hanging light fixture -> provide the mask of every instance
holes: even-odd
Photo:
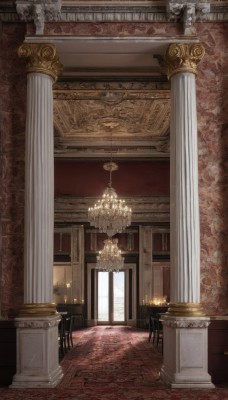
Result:
[[[102,271],[113,272],[117,272],[124,267],[124,259],[121,254],[121,250],[119,248],[118,250],[117,242],[118,244],[118,239],[113,239],[109,238],[105,240],[104,241],[104,247],[100,252],[99,250],[99,254],[97,257],[96,269],[98,269]]]
[[[106,123],[106,126],[111,129],[111,155],[110,162],[104,163],[103,168],[107,171],[109,171],[109,181],[108,186],[105,190],[101,199],[92,207],[88,211],[88,219],[91,225],[96,227],[102,233],[106,233],[108,237],[104,242],[104,246],[103,250],[99,251],[99,255],[97,257],[97,261],[96,268],[105,271],[118,271],[124,267],[124,259],[121,254],[121,250],[117,247],[118,239],[111,239],[115,234],[122,232],[125,228],[131,224],[132,210],[126,205],[125,200],[119,199],[116,192],[112,186],[112,172],[118,170],[118,165],[112,161],[112,129],[116,126],[116,122],[111,121]]]
[[[110,173],[110,177],[108,186],[105,190],[102,197],[93,207],[89,208],[88,213],[88,218],[91,225],[99,229],[100,232],[105,233],[110,237],[118,233],[122,232],[125,228],[131,224],[132,210],[126,205],[125,200],[119,199],[116,192],[112,186],[112,172],[118,169],[118,165],[111,161],[104,164],[102,167]]]

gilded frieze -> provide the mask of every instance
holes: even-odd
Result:
[[[63,89],[54,89],[54,106],[55,138],[56,150],[61,151],[67,147],[69,150],[78,149],[83,145],[86,153],[92,145],[94,153],[98,152],[101,156],[101,149],[110,147],[111,133],[115,152],[123,152],[123,145],[127,154],[133,151],[144,153],[146,148],[152,148],[154,153],[163,153],[168,155],[169,151],[170,98],[170,90],[158,90],[147,88],[143,84],[141,89],[121,87],[101,90],[96,88],[71,89],[67,90]]]

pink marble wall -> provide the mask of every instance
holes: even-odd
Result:
[[[3,24],[0,40],[1,55],[0,80],[0,93],[1,97],[0,112],[0,133],[1,137],[0,146],[0,184],[1,206],[0,224],[1,236],[0,295],[0,307],[1,315],[6,318],[13,317],[23,300],[23,225],[24,203],[24,147],[26,87],[24,68],[17,55],[17,49],[23,40],[24,34],[24,30],[23,25]]]
[[[206,56],[199,66],[199,76],[197,81],[199,144],[199,181],[201,228],[201,296],[206,312],[210,314],[223,314],[228,313],[228,213],[227,203],[228,193],[228,93],[228,50],[226,40],[228,36],[228,24],[202,23],[197,26],[199,36],[206,49]],[[3,24],[0,41],[1,55],[1,73],[0,82],[1,100],[0,111],[1,115],[0,174],[1,214],[1,232],[2,244],[0,277],[1,283],[1,314],[6,317],[14,315],[23,300],[23,215],[24,193],[24,141],[25,123],[26,81],[24,63],[18,59],[16,52],[19,45],[23,40],[24,30],[23,24]],[[182,34],[180,24],[106,23],[95,24],[89,23],[51,23],[46,25],[45,34],[59,35],[63,34],[92,35],[150,35],[168,35],[173,36]],[[26,33],[33,33],[33,26],[28,24]]]
[[[206,24],[198,24],[198,32],[206,51],[205,57],[199,66],[199,76],[197,82],[198,110],[199,163],[199,187],[201,230],[201,292],[202,302],[209,314],[228,314],[228,205],[228,108],[228,23],[218,24],[208,23]]]
[[[88,36],[86,35],[95,36],[142,36],[172,36],[181,35],[183,30],[181,24],[171,23],[168,24],[164,23],[159,23],[127,22],[104,22],[100,23],[80,22],[70,22],[66,23],[62,22],[53,22],[45,24],[44,35],[61,35],[68,36],[66,35]],[[35,31],[34,27],[32,23],[27,25],[27,35],[34,35]]]

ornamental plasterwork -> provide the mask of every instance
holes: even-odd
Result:
[[[184,34],[189,35],[196,33],[193,24],[198,21],[205,21],[209,19],[210,9],[210,3],[206,1],[186,0],[167,0],[167,11],[169,20],[174,21],[182,21],[183,25]]]
[[[36,35],[42,35],[44,31],[44,27],[45,21],[55,21],[59,18],[61,10],[62,1],[60,0],[16,0],[16,6],[17,12],[21,20],[26,21],[34,21],[36,29]]]
[[[18,0],[19,7],[17,12],[14,4],[3,0],[0,4],[0,19],[3,21],[18,21],[19,19],[26,21],[37,20],[37,32],[42,30],[43,21],[57,20],[63,22],[167,22],[170,18],[182,22],[184,27],[196,21],[215,21],[220,22],[228,20],[228,0],[199,1],[179,0],[165,0],[149,1],[151,0],[124,1],[118,2],[98,0],[95,2],[92,0],[76,0],[74,1],[62,0],[62,8],[60,1],[56,0],[57,6],[54,1],[37,0],[42,11],[39,17],[39,10],[31,11],[36,0]],[[183,3],[187,4],[187,8],[183,11]],[[45,2],[45,10],[42,6]],[[51,9],[54,4],[54,10]]]
[[[170,217],[170,201],[168,197],[139,197],[135,198],[129,197],[130,198],[125,198],[127,204],[134,210],[132,218],[132,221],[136,223],[145,222],[160,222],[169,223]],[[55,223],[62,222],[84,222],[88,221],[88,208],[96,202],[99,199],[95,197],[68,197],[60,196],[55,198],[54,208],[55,210]]]
[[[94,157],[105,156],[110,153],[111,139],[112,134],[112,138],[113,154],[125,157],[145,155],[151,157],[156,154],[160,156],[169,156],[169,150],[170,100],[170,90],[151,90],[142,84],[141,88],[135,89],[124,88],[120,89],[107,88],[103,90],[91,89],[73,89],[67,90],[63,89],[55,89],[54,94],[54,115],[55,137],[55,154],[60,156],[62,155],[75,156]]]
[[[202,318],[202,317],[198,319],[183,319],[185,318],[180,319],[176,319],[176,320],[167,316],[168,317],[165,316],[162,321],[163,325],[173,328],[190,329],[201,329],[206,328],[208,327],[210,323],[210,319],[208,318]]]
[[[15,320],[15,324],[17,328],[36,329],[47,329],[58,326],[60,319],[61,318],[57,318],[50,320],[34,320],[36,319],[31,320],[27,319],[29,320],[23,319],[21,318],[20,320],[18,319]]]
[[[157,98],[151,94],[146,96],[141,93],[127,94],[123,94],[118,97],[115,93],[107,94],[107,96],[112,95],[119,100],[115,103],[106,103],[105,97],[100,96],[96,98],[88,95],[81,99],[74,98],[74,96],[70,96],[65,100],[54,101],[54,114],[55,126],[60,133],[61,137],[69,142],[72,140],[82,141],[86,138],[87,141],[101,140],[104,141],[110,141],[110,133],[112,129],[113,138],[120,141],[129,140],[148,140],[155,137],[166,136],[169,128],[170,114],[170,98]]]

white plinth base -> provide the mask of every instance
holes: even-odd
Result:
[[[215,388],[208,373],[208,327],[210,319],[205,317],[179,317],[163,316],[163,333],[164,337],[163,350],[163,364],[160,375],[162,380],[172,388]]]
[[[59,383],[63,376],[62,370],[59,365],[58,330],[58,324],[60,319],[58,314],[54,316],[27,318],[17,318],[15,322],[17,329],[17,370],[12,383],[11,388],[41,388],[54,387]]]

